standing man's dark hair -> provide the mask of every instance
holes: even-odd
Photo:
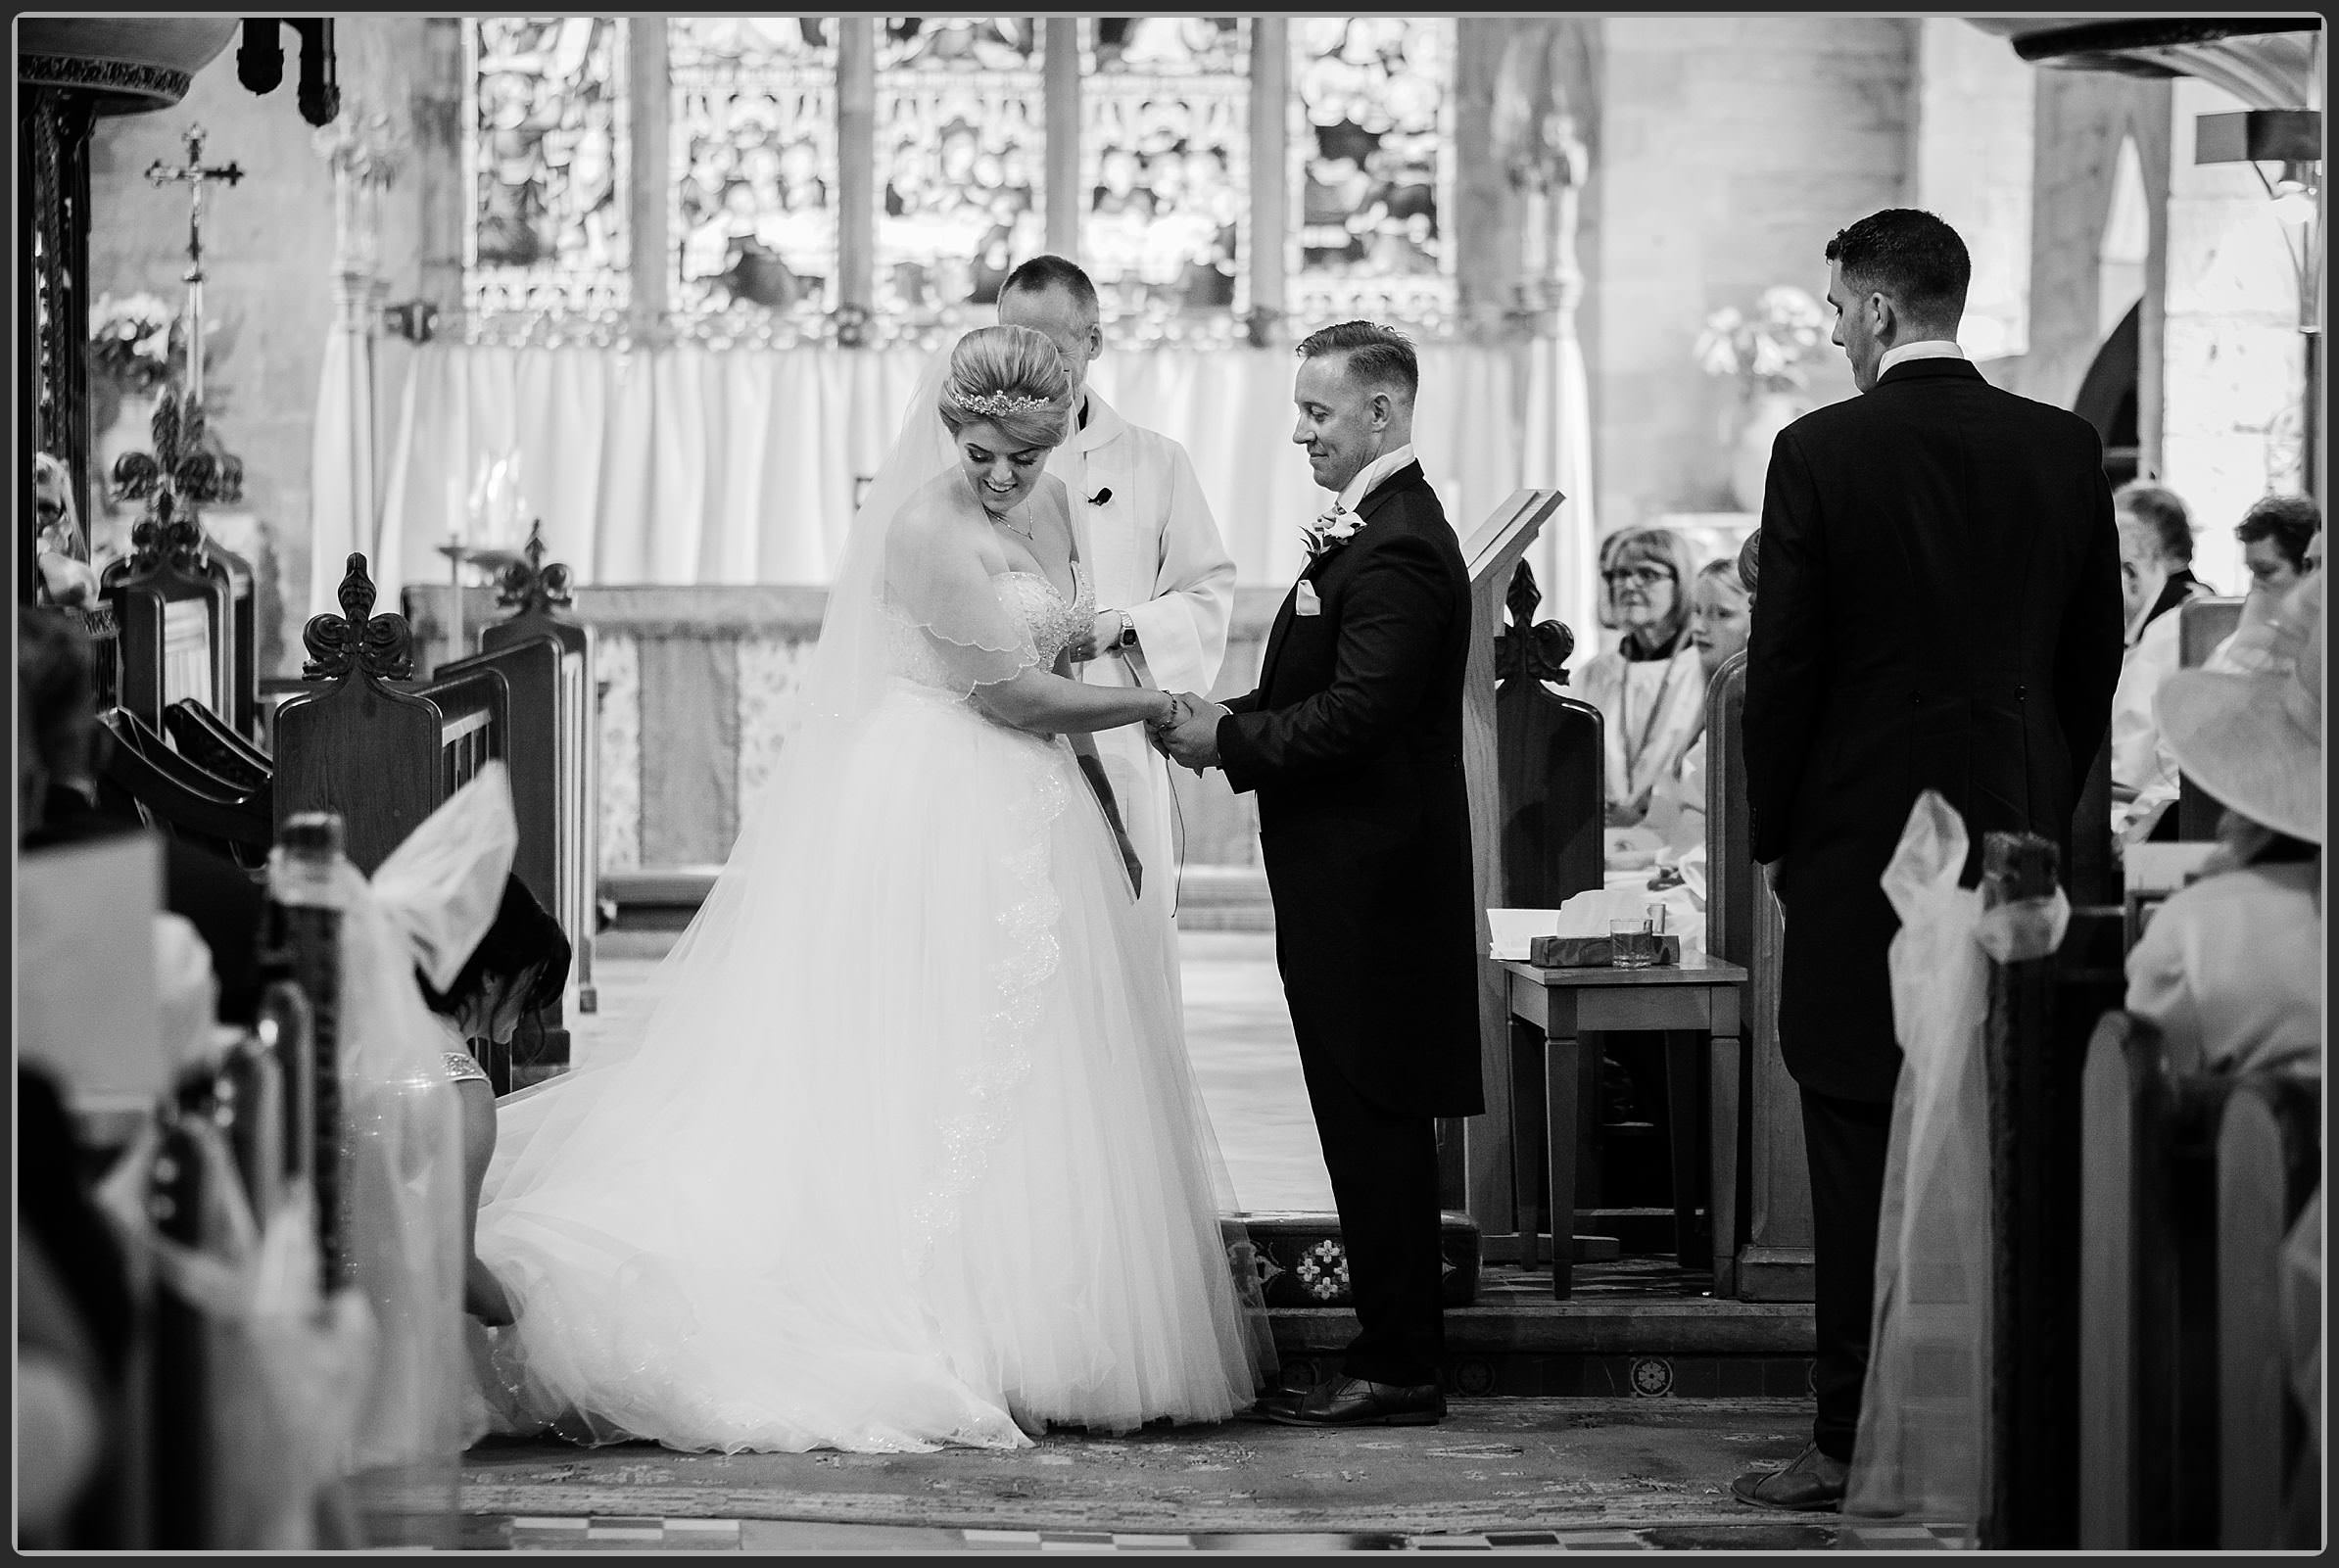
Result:
[[[1825,246],[1824,260],[1838,263],[1843,278],[1861,293],[1882,292],[1920,322],[1954,329],[1965,309],[1972,268],[1967,247],[1954,229],[1934,214],[1918,209],[1886,209],[1862,218],[1837,233]]]
[[[1375,322],[1353,319],[1323,328],[1302,340],[1296,347],[1296,355],[1303,360],[1329,354],[1345,355],[1347,371],[1362,385],[1402,392],[1404,402],[1409,405],[1418,393],[1418,358],[1410,339],[1397,330]]]

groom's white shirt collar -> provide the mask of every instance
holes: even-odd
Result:
[[[1886,352],[1879,364],[1879,377],[1898,364],[1918,359],[1936,358],[1965,358],[1965,353],[1956,342],[1948,340],[1924,340],[1898,346]]]
[[[1371,491],[1386,478],[1415,460],[1413,445],[1408,443],[1374,459],[1359,472],[1339,494],[1335,508],[1353,511]]]

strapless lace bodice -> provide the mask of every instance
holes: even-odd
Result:
[[[1026,627],[1043,667],[1053,663],[1059,654],[1075,640],[1096,614],[1093,589],[1079,561],[1073,562],[1075,594],[1069,605],[1051,580],[1036,572],[1011,571],[996,575],[993,585],[1004,606]]]
[[[1013,570],[992,575],[991,586],[1004,611],[1027,636],[1038,667],[1047,668],[1084,630],[1096,614],[1093,588],[1081,563],[1074,561],[1074,595],[1069,604],[1053,582],[1038,572]],[[917,686],[933,688],[956,696],[965,695],[965,686],[937,657],[925,633],[888,603],[895,674]]]

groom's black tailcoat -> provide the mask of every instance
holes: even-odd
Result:
[[[1216,738],[1232,788],[1257,792],[1262,841],[1276,919],[1278,961],[1339,1211],[1362,1333],[1348,1353],[1348,1375],[1413,1385],[1438,1378],[1440,1258],[1434,1118],[1482,1113],[1477,1006],[1477,928],[1462,744],[1462,693],[1471,626],[1467,572],[1456,538],[1418,464],[1408,464],[1360,500],[1360,531],[1318,556],[1299,580],[1314,590],[1320,612],[1298,614],[1299,583],[1281,606],[1264,649],[1259,689],[1229,702]]]
[[[2023,830],[2059,842],[2068,868],[2075,801],[2107,732],[2124,641],[2117,538],[2097,432],[2078,416],[1994,389],[1963,358],[1927,358],[1894,365],[1868,394],[1806,414],[1777,438],[1766,484],[1747,667],[1743,732],[1755,860],[1771,864],[1785,922],[1777,1035],[1787,1067],[1801,1088],[1814,1218],[1816,1442],[1835,1458],[1850,1459],[1868,1355],[1877,1234],[1899,1065],[1886,952],[1898,923],[1880,883],[1920,793],[1933,788],[1961,814],[1971,844],[1964,880],[1974,880],[1986,832]]]
[[[1771,863],[1787,920],[1778,1029],[1786,1064],[1801,1085],[1841,1098],[1890,1101],[1899,1069],[1886,967],[1887,942],[1898,924],[1879,882],[1922,790],[1935,789],[1962,815],[1971,843],[1966,881],[1977,873],[1985,832],[2025,830],[2068,846],[2076,794],[2106,735],[2124,640],[2117,537],[2097,432],[2080,417],[1991,387],[1967,360],[1935,357],[1894,365],[1870,393],[1806,414],[1777,438],[1766,486],[1746,678],[1744,739],[1754,858]]]

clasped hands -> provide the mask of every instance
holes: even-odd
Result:
[[[1172,693],[1170,712],[1164,719],[1147,722],[1152,741],[1168,758],[1201,776],[1206,769],[1220,765],[1217,736],[1218,723],[1229,711],[1221,705],[1193,692]]]

